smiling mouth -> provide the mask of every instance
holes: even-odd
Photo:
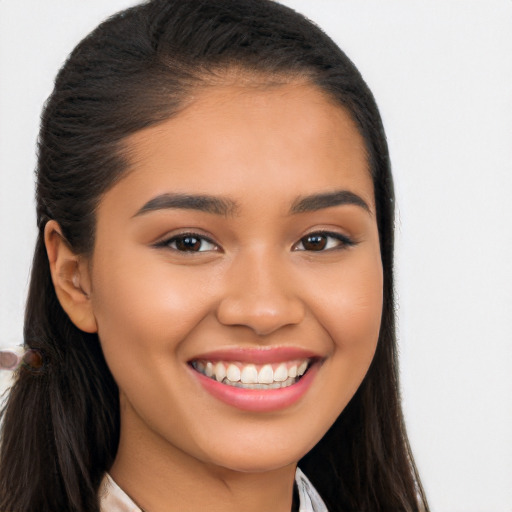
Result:
[[[190,363],[191,367],[199,373],[213,380],[226,385],[245,389],[264,390],[279,389],[291,386],[299,381],[308,370],[312,363],[312,358],[305,358],[284,362],[269,364],[257,364],[228,361],[219,361],[195,360]]]

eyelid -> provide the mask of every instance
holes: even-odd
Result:
[[[307,233],[300,238],[300,240],[293,245],[292,250],[302,251],[309,252],[326,252],[336,250],[341,250],[357,245],[358,242],[351,237],[347,235],[335,231],[318,229],[319,230],[314,230]],[[336,239],[339,243],[335,247],[331,247],[326,249],[322,249],[317,251],[309,250],[305,248],[301,249],[298,249],[297,246],[302,243],[304,239],[315,235],[320,236],[324,236],[328,238],[332,238]]]
[[[178,253],[186,253],[190,254],[206,252],[212,252],[221,250],[221,246],[211,237],[202,233],[192,230],[186,230],[175,233],[169,234],[152,245],[156,248],[166,248],[174,251]],[[171,247],[171,243],[172,243],[181,238],[185,238],[187,236],[196,238],[203,241],[207,242],[215,247],[215,249],[212,249],[200,251],[182,251],[176,248]]]

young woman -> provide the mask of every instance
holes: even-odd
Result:
[[[18,373],[4,412],[0,476],[0,511],[277,511],[415,511],[427,508],[405,433],[399,401],[393,309],[393,190],[384,131],[373,97],[353,64],[321,30],[292,10],[267,0],[154,0],[113,16],[78,45],[61,71],[42,117],[37,182],[38,236],[26,313],[25,344],[29,351]]]

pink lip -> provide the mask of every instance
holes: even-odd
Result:
[[[294,347],[285,347],[261,348],[237,348],[214,351],[197,355],[191,360],[205,360],[214,362],[219,361],[228,361],[246,363],[262,364],[283,362],[298,359],[305,359],[320,358],[319,355],[307,350]]]
[[[302,398],[309,388],[315,377],[320,365],[318,362],[313,364],[298,382],[285,388],[266,390],[245,389],[223,384],[198,372],[191,368],[190,370],[206,391],[214,397],[227,404],[242,410],[256,412],[270,412],[279,410],[291,406]]]

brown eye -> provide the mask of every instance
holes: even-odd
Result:
[[[309,234],[304,237],[294,246],[293,250],[306,251],[317,251],[315,252],[327,251],[337,249],[342,249],[357,244],[352,239],[340,233],[324,232],[318,232]]]
[[[201,248],[201,241],[199,238],[192,236],[186,236],[175,239],[175,243],[177,250],[184,251],[199,251]]]
[[[166,247],[181,252],[201,252],[214,251],[218,250],[218,246],[211,240],[203,236],[190,233],[186,233],[184,234],[175,236],[158,244],[159,247]]]
[[[318,234],[312,234],[314,235],[309,235],[301,239],[302,245],[304,250],[311,251],[320,251],[326,248],[327,242],[327,236]]]

